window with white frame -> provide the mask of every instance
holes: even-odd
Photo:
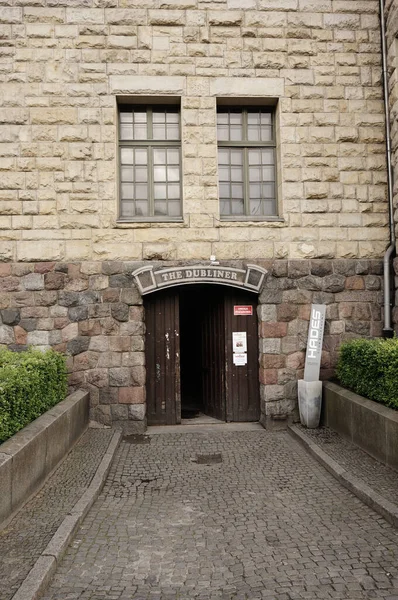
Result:
[[[243,218],[254,219],[264,219],[277,216],[276,183],[276,152],[274,111],[272,107],[233,107],[219,106],[217,112],[218,161],[219,177],[220,214],[223,219]]]
[[[179,107],[174,106],[119,105],[120,215],[120,220],[170,220],[177,219],[182,216],[181,197],[181,144]]]

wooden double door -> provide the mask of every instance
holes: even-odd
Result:
[[[256,312],[256,295],[242,290],[209,284],[211,285],[191,285],[172,288],[151,294],[145,298],[147,384],[147,410],[148,424],[177,424],[193,415],[202,414],[224,421],[258,421],[260,414],[258,367],[258,332]],[[233,341],[236,349],[242,339],[246,352],[234,354]]]

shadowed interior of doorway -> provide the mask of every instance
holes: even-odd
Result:
[[[184,423],[217,423],[221,421],[211,415],[206,401],[203,380],[204,371],[208,368],[206,361],[206,340],[205,331],[206,317],[217,299],[222,294],[214,287],[196,285],[181,288],[180,295],[180,339],[181,361],[181,418]],[[218,339],[214,339],[214,343],[220,345],[220,353],[224,342],[223,336],[219,335]]]

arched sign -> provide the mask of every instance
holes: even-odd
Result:
[[[259,293],[265,276],[268,271],[255,265],[247,265],[245,269],[241,269],[230,267],[225,267],[218,265],[194,265],[192,266],[182,266],[166,268],[167,269],[154,270],[153,266],[146,266],[135,270],[132,274],[142,295],[154,292],[164,288],[187,284],[208,283],[225,285],[242,289],[245,289],[254,293]]]

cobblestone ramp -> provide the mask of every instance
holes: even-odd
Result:
[[[109,445],[113,432],[109,430],[88,429],[66,458],[37,494],[27,503],[7,526],[0,530],[0,600],[10,600],[17,590],[54,534],[68,512],[80,498],[90,483],[101,460]]]
[[[44,596],[44,600],[216,600],[363,599],[398,600],[398,533],[384,520],[344,488],[310,456],[285,432],[252,432],[168,434],[152,436],[147,444],[122,442],[103,491],[87,517],[59,568],[51,586]],[[221,461],[199,464],[197,454],[208,456],[221,453]]]

